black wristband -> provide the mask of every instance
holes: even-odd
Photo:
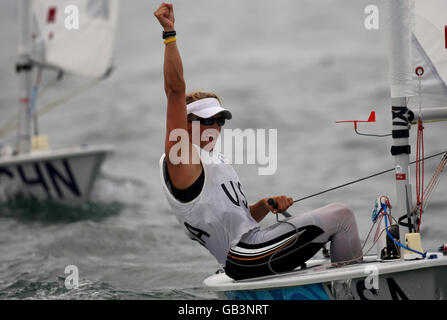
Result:
[[[162,34],[162,38],[165,39],[169,37],[176,36],[176,31],[174,30],[172,31],[163,31]]]

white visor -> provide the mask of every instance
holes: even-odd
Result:
[[[209,118],[219,113],[222,113],[224,117],[228,120],[232,118],[231,112],[226,109],[222,108],[218,100],[214,98],[205,98],[193,102],[187,105],[187,114],[193,114],[201,118]]]

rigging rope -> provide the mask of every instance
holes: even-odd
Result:
[[[447,153],[444,153],[444,154],[440,162],[434,172],[432,177],[427,185],[427,186],[424,192],[425,199],[424,200],[423,210],[425,211],[426,207],[427,207],[432,195],[434,190],[435,190],[439,183],[440,179],[441,176],[447,163]]]
[[[39,109],[35,114],[38,116],[40,116],[50,111],[56,107],[63,104],[77,95],[93,87],[103,80],[102,78],[98,78],[91,81],[86,84],[75,89],[74,90]],[[18,115],[16,114],[9,119],[5,122],[4,126],[0,128],[0,137],[1,137],[9,133],[18,128]],[[47,85],[41,92],[41,94],[58,81],[57,79]]]
[[[388,235],[392,240],[394,243],[395,244],[402,248],[407,250],[418,254],[422,256],[422,258],[425,258],[427,253],[425,252],[420,252],[410,248],[404,245],[395,239],[393,235],[389,232],[388,227],[387,215],[386,214],[384,215],[385,221],[386,231]]]
[[[337,189],[365,180],[384,174],[395,170],[395,168],[390,168],[392,169],[385,170],[368,176],[351,181],[346,183],[326,190],[307,196],[294,200],[294,203],[298,202],[317,196]],[[429,159],[443,154],[447,154],[447,151],[443,151],[438,153],[422,158],[423,161]],[[411,164],[415,164],[422,160],[415,160],[417,161],[413,161],[409,163]]]
[[[424,149],[423,130],[424,130],[422,118],[422,101],[421,103],[422,91],[421,78],[424,73],[424,69],[422,67],[418,67],[415,72],[418,77],[418,94],[419,108],[417,137],[416,168],[416,188],[417,206],[419,213],[419,219],[417,231],[419,234],[422,217],[424,197]]]

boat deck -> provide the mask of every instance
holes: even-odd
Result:
[[[427,257],[433,256],[431,259],[408,260],[410,261],[400,260],[377,261],[376,256],[366,256],[361,264],[360,263],[335,267],[331,265],[329,260],[322,259],[308,260],[306,269],[299,269],[286,273],[268,276],[237,281],[232,279],[223,273],[213,275],[205,279],[203,283],[206,288],[213,291],[255,290],[292,287],[346,280],[351,279],[365,278],[374,271],[379,276],[429,268],[442,267],[447,268],[447,257],[440,253],[427,253]]]

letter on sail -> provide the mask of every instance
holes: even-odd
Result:
[[[117,17],[118,2],[114,0],[32,0],[33,31],[32,36],[33,47],[31,57],[34,61],[59,68],[67,72],[89,77],[100,77],[107,73],[112,63],[112,55]]]

